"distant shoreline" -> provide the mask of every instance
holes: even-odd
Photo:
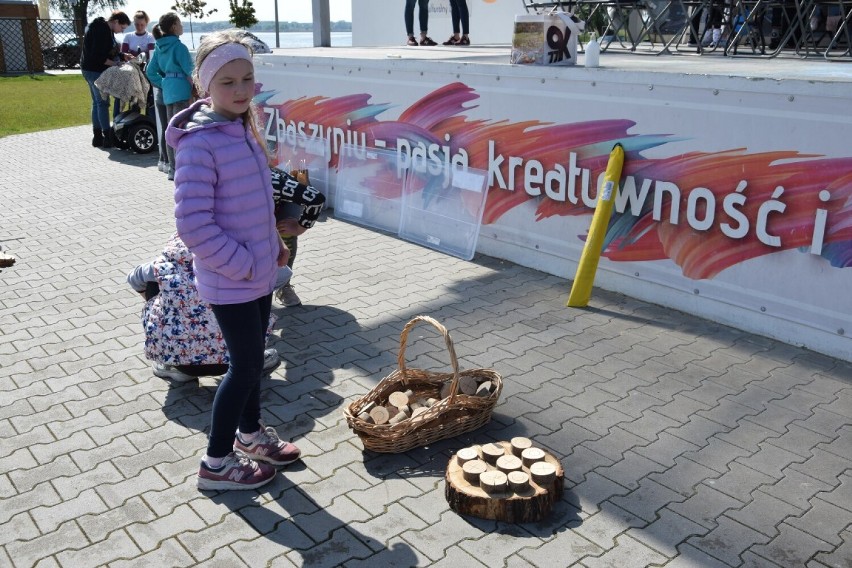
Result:
[[[209,22],[192,18],[191,25],[193,32],[205,32],[233,28],[234,26],[228,21],[221,21]],[[278,31],[282,33],[293,32],[313,32],[313,22],[291,22],[279,21]],[[247,30],[251,32],[270,32],[274,33],[276,30],[274,21],[262,21]],[[351,22],[345,21],[339,21],[335,22],[330,22],[330,31],[335,32],[352,32],[352,27]],[[184,19],[185,27],[185,31],[189,31],[191,21],[187,18]]]

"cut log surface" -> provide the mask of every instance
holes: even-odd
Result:
[[[475,377],[466,375],[461,377],[459,381],[459,390],[464,394],[469,395],[473,395],[477,392],[478,384]]]
[[[545,456],[545,452],[539,448],[535,448],[531,447],[526,449],[522,451],[522,457],[523,465],[528,468],[532,466],[536,462],[544,460]]]
[[[409,405],[409,397],[403,392],[398,391],[390,394],[388,398],[388,402],[394,407],[399,408],[403,408]]]
[[[505,455],[498,458],[496,462],[496,465],[499,470],[507,474],[513,471],[520,471],[522,468],[522,463],[521,459],[513,455]]]
[[[533,446],[530,439],[525,437],[516,437],[511,439],[512,453],[516,456],[520,458],[523,451]]]
[[[476,448],[472,447],[463,448],[456,453],[456,458],[458,462],[462,465],[467,462],[473,460],[480,459]]]
[[[499,458],[505,455],[505,449],[503,445],[499,443],[490,443],[480,447],[480,452],[482,455],[482,459],[491,465],[495,465]]]
[[[508,487],[489,494],[480,485],[483,475],[486,484],[490,484],[491,472],[501,473],[495,465],[487,464],[483,459],[482,446],[471,446],[478,452],[480,459],[471,460],[461,465],[455,454],[450,460],[445,477],[445,496],[451,508],[458,513],[475,517],[515,523],[536,522],[544,519],[549,515],[554,504],[562,498],[564,479],[564,472],[558,460],[548,452],[543,452],[544,456],[540,463],[552,465],[555,473],[548,483],[540,484],[533,479],[528,467],[524,466],[508,474]],[[512,446],[510,442],[498,442],[492,445],[501,447],[505,455],[511,456]],[[469,470],[474,463],[479,464],[476,469],[485,469],[473,476]],[[501,484],[492,484],[488,487],[495,487]]]
[[[479,476],[487,470],[487,464],[480,460],[476,459],[466,462],[462,467],[462,474],[464,479],[470,484],[479,487]]]

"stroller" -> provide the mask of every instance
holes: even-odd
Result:
[[[122,107],[126,104],[128,108],[115,116],[113,122],[113,130],[117,147],[144,154],[153,151],[158,146],[158,138],[154,113],[153,91],[144,72],[144,60],[140,57],[125,64],[108,68],[98,79],[95,84],[105,96],[113,96],[121,101]]]

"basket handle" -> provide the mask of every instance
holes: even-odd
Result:
[[[405,349],[409,333],[414,326],[419,322],[425,322],[430,324],[436,328],[443,336],[450,356],[450,360],[453,371],[453,378],[451,387],[450,404],[453,404],[459,388],[459,377],[458,362],[452,340],[446,328],[441,323],[429,316],[421,315],[413,318],[406,324],[400,335],[400,347],[398,357],[398,366],[403,377],[403,381],[406,381]]]

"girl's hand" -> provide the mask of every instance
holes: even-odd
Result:
[[[289,260],[290,256],[290,252],[288,248],[284,242],[279,236],[280,247],[277,259],[277,266],[282,267],[286,266]]]
[[[292,218],[288,219],[284,219],[276,223],[277,230],[286,234],[297,236],[302,234],[308,229],[298,224],[298,219]]]

